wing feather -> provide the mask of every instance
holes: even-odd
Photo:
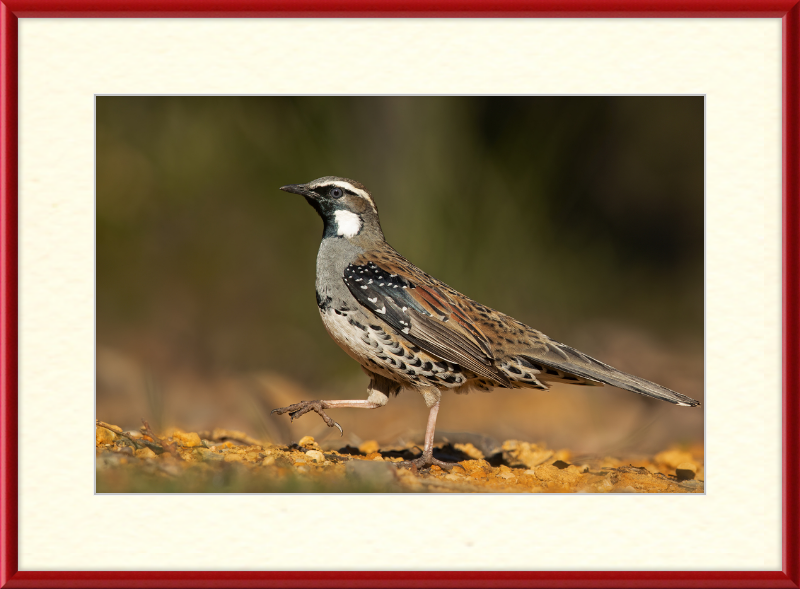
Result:
[[[388,259],[375,259],[365,253],[346,268],[342,280],[359,303],[395,329],[404,334],[408,341],[443,360],[459,365],[498,384],[510,385],[508,378],[495,365],[487,339],[480,330],[437,285],[435,280],[408,264],[414,271],[408,272],[409,268],[397,268],[398,259],[393,265]]]

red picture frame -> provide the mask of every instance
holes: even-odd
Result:
[[[797,273],[800,256],[800,83],[800,0],[566,0],[341,0],[335,3],[321,0],[7,0],[0,2],[0,84],[0,286],[0,403],[2,435],[0,442],[0,522],[2,529],[0,556],[0,587],[497,587],[800,587],[800,556],[798,504],[800,469],[800,376],[797,369],[800,356],[800,278]],[[245,17],[591,17],[618,18],[704,17],[781,18],[783,25],[783,359],[783,570],[779,571],[555,571],[469,572],[465,571],[309,572],[87,571],[19,571],[17,547],[18,529],[18,305],[18,152],[18,17]]]

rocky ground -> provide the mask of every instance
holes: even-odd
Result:
[[[509,439],[488,454],[471,442],[437,444],[436,457],[454,464],[450,470],[433,467],[421,470],[396,467],[394,463],[419,456],[419,448],[410,444],[400,447],[381,447],[374,441],[366,441],[358,447],[323,448],[310,435],[289,446],[274,445],[253,439],[242,433],[223,430],[186,432],[175,429],[158,436],[145,423],[139,432],[125,432],[119,427],[98,421],[96,431],[97,492],[520,492],[702,493],[704,489],[703,447],[668,449],[648,457],[619,457],[573,456],[569,450],[552,450],[541,445]]]

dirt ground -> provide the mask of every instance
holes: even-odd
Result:
[[[622,457],[574,455],[567,449],[553,450],[539,444],[510,439],[488,450],[479,437],[437,444],[434,456],[454,464],[448,471],[435,466],[419,471],[398,466],[393,463],[417,457],[422,450],[409,442],[402,446],[382,447],[372,439],[357,446],[338,447],[332,442],[319,443],[307,436],[288,446],[261,442],[241,432],[222,430],[187,432],[175,429],[156,435],[146,423],[139,431],[124,431],[117,426],[97,421],[96,433],[97,492],[476,492],[553,493],[557,492],[628,493],[702,493],[704,489],[703,446],[669,448],[650,456],[626,456]]]

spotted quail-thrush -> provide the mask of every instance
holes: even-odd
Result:
[[[302,195],[324,220],[324,230],[317,259],[316,280],[316,299],[325,328],[337,344],[360,364],[370,378],[367,400],[324,400],[305,401],[272,411],[279,414],[289,413],[292,420],[314,410],[328,426],[342,429],[324,410],[344,407],[378,409],[404,387],[420,392],[430,410],[422,456],[403,465],[451,467],[432,456],[435,425],[443,389],[466,393],[469,388],[488,390],[495,388],[529,388],[548,389],[551,383],[600,386],[606,384],[682,406],[697,406],[700,402],[647,380],[620,371],[555,340],[509,316],[470,299],[411,264],[385,241],[374,201],[362,183],[330,175],[304,184],[282,186],[281,190]]]

